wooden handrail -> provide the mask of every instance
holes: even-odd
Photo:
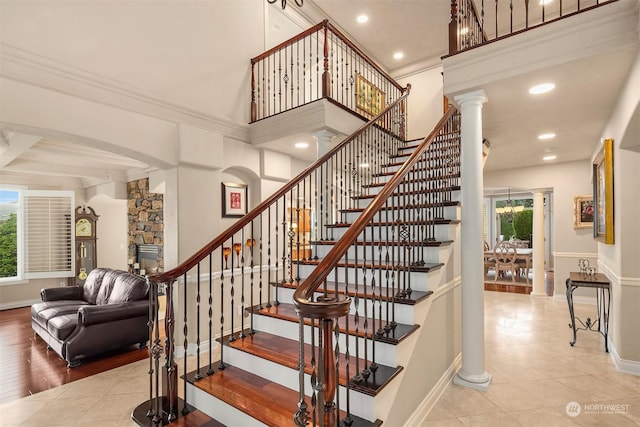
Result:
[[[367,129],[373,126],[390,111],[405,99],[410,93],[411,85],[408,83],[401,96],[370,121],[362,126],[351,135],[291,180],[280,189],[249,212],[193,255],[176,267],[168,271],[149,276],[149,280],[156,283],[161,283],[172,282],[195,266],[217,248],[223,245],[223,243],[232,237],[244,227],[249,224],[270,206],[290,191],[314,171],[331,158],[345,146],[358,137]]]
[[[364,58],[369,65],[376,70],[381,74],[391,83],[400,90],[403,90],[402,86],[398,83],[385,71],[374,61],[352,42],[334,26],[328,21],[326,25],[331,29],[331,31],[338,35],[341,40],[355,51]]]
[[[327,278],[330,273],[374,216],[383,206],[405,177],[418,161],[420,157],[428,148],[446,123],[457,111],[455,107],[450,107],[432,131],[422,142],[403,165],[384,186],[379,193],[316,267],[312,275],[303,282],[294,293],[294,302],[297,312],[304,317],[322,319],[346,315],[349,309],[350,300],[347,296],[340,300],[312,301],[312,296]]]
[[[382,75],[393,85],[397,88],[402,91],[404,88],[398,83],[391,76],[349,39],[332,24],[327,19],[318,24],[291,38],[283,42],[250,60],[252,65],[268,57],[282,49],[318,31],[324,27],[330,30],[334,33],[347,45],[357,53],[374,69]]]
[[[266,58],[285,47],[303,39],[308,36],[316,32],[328,24],[328,20],[325,20],[312,27],[283,42],[259,55],[251,59],[251,64],[254,64],[259,61]]]
[[[576,9],[571,12],[567,13],[561,1],[558,12],[558,16],[549,19],[544,15],[545,7],[543,3],[540,4],[542,15],[541,20],[533,23],[529,22],[529,0],[525,0],[525,18],[524,27],[519,29],[513,29],[513,7],[508,17],[510,21],[508,33],[498,36],[498,26],[501,21],[497,15],[498,0],[494,2],[496,8],[493,12],[493,18],[496,25],[495,33],[490,40],[484,26],[480,26],[478,8],[474,0],[451,0],[451,9],[449,27],[449,53],[441,58],[448,57],[464,51],[525,32],[537,27],[568,18],[577,14],[582,13],[619,0],[596,0],[595,4],[584,7],[580,5],[580,1],[577,2]],[[459,41],[458,27],[459,1],[464,1],[471,4],[471,11],[475,18],[475,22],[482,31],[482,41],[461,48]],[[572,3],[568,4],[570,9],[574,7]],[[490,9],[482,9],[489,11]]]

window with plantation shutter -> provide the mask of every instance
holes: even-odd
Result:
[[[25,238],[25,268],[26,278],[68,277],[73,275],[73,252],[72,229],[74,196],[73,192],[61,191],[24,191]]]

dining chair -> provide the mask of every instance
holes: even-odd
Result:
[[[484,271],[485,277],[488,273],[489,269],[494,268],[495,271],[495,262],[493,256],[493,254],[489,254],[490,250],[489,244],[485,241],[484,242]]]
[[[519,267],[515,264],[517,252],[515,246],[507,242],[500,242],[494,249],[493,253],[495,265],[496,276],[494,282],[496,283],[501,271],[510,271],[512,282],[515,282],[516,271]]]

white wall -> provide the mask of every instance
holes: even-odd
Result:
[[[128,231],[127,200],[123,200],[113,199],[106,196],[99,195],[93,197],[85,203],[86,205],[92,207],[99,217],[96,225],[97,235],[97,267],[115,268],[123,270],[127,270],[128,252]]]
[[[640,310],[640,244],[640,215],[640,153],[619,147],[636,147],[640,142],[640,134],[626,131],[638,128],[636,111],[640,104],[640,53],[631,70],[628,81],[621,92],[616,106],[602,134],[602,138],[612,138],[614,142],[613,158],[614,174],[614,245],[598,243],[597,247],[600,269],[606,273],[612,283],[612,300],[610,334],[614,358],[619,367],[640,374]]]
[[[442,66],[438,65],[412,74],[395,77],[402,86],[406,86],[407,82],[411,84],[411,92],[408,98],[408,139],[412,139],[423,138],[427,136],[434,126],[443,115],[443,89]]]
[[[248,144],[250,59],[274,44],[299,32],[302,28],[262,0],[218,0],[214,2],[88,2],[75,4],[63,1],[25,2],[8,0],[1,3],[0,36],[2,44],[0,115],[5,128],[68,141],[124,155],[143,161],[164,172],[165,216],[165,268],[174,267],[236,220],[221,218],[220,182],[224,171],[229,171],[231,179],[250,184],[250,207],[255,206],[264,194],[261,179],[260,151]],[[127,254],[126,201],[105,198],[97,192],[76,187],[78,205],[84,203],[85,194],[92,193],[88,203],[101,215],[98,227],[98,260],[101,265],[126,268]],[[26,305],[38,298],[39,289],[49,281],[32,281],[26,284],[0,288],[2,303],[21,301]],[[280,156],[270,179],[287,180],[294,164],[288,156]]]
[[[242,122],[249,116],[249,59],[263,52],[264,5],[262,0],[230,0],[175,2],[146,2],[132,1],[98,2],[38,1],[28,2],[7,0],[2,2],[1,25],[1,39],[6,45],[19,47],[19,54],[35,54],[40,59],[56,65],[63,72],[78,68],[80,75],[98,79],[136,92],[143,96],[185,108]]]

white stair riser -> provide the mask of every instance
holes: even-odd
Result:
[[[417,272],[382,270],[382,280],[391,282],[392,281],[396,282],[396,287],[401,287],[410,282],[412,288],[418,290],[426,290],[430,279],[426,276],[436,272],[434,271],[428,273],[422,272]],[[335,270],[328,275],[327,280],[334,282],[356,284],[356,277],[359,284],[363,282],[363,276],[362,269],[348,269],[346,272],[344,268],[337,267],[337,276],[336,278]],[[299,265],[298,274],[301,279],[308,278],[316,266],[311,265]],[[376,270],[376,280],[378,280],[379,275]],[[367,274],[370,279],[371,275],[370,270]],[[385,275],[388,271],[389,275]]]
[[[266,425],[253,418],[242,411],[233,407],[202,390],[188,383],[187,384],[187,392],[186,401],[190,404],[209,416],[228,426],[259,427],[265,427]]]
[[[359,245],[349,247],[346,255],[350,261],[356,259],[363,260],[368,263],[372,262],[377,263],[383,263],[406,264],[420,260],[433,263],[442,262],[442,259],[446,258],[450,245],[435,247],[419,247],[411,248],[395,246],[383,247],[381,251],[378,247]],[[322,260],[333,247],[332,245],[317,245],[315,254]]]
[[[432,237],[439,241],[447,240],[451,240],[454,235],[457,224],[436,224],[433,228],[420,225],[408,225],[408,230],[414,241],[419,237],[425,238]],[[357,240],[364,241],[362,240],[375,241],[399,241],[400,226],[394,225],[389,226],[372,226],[366,227]],[[349,227],[336,227],[328,231],[328,237],[338,241],[347,231]],[[433,237],[426,233],[434,233]]]
[[[391,210],[388,211],[384,210],[377,213],[374,217],[374,222],[393,222],[397,218],[398,212]],[[438,211],[444,218],[451,219],[459,219],[459,206],[445,206]],[[362,212],[352,212],[350,211],[342,213],[342,220],[347,223],[353,223],[359,216]],[[432,215],[435,215],[434,208],[427,208],[428,211],[432,211]]]
[[[409,324],[413,324],[414,322],[413,306],[408,304],[396,304],[395,311],[395,321],[399,323]],[[372,317],[372,310],[375,310],[376,317],[378,317],[380,302],[360,298],[359,301],[359,311],[360,315],[364,316],[365,310],[365,303],[366,306],[367,317]],[[292,300],[294,289],[286,288],[281,289],[282,300]],[[382,318],[385,321],[387,317],[387,311],[384,307],[384,303],[383,301]],[[355,303],[352,302],[350,309],[350,314],[355,314],[356,310]],[[379,292],[377,288],[375,292]],[[392,315],[390,311],[389,316]]]
[[[435,203],[441,203],[447,201],[455,201],[460,199],[459,190],[446,191],[444,197],[437,196],[439,197],[435,200],[432,201]],[[399,205],[401,206],[405,204],[404,200],[404,196],[392,196],[390,199],[390,204],[394,206]],[[372,198],[367,198],[365,199],[355,199],[356,206],[360,208],[366,208],[371,202]],[[402,197],[400,201],[397,200],[398,197]],[[431,198],[426,199],[431,203]]]
[[[442,179],[437,178],[429,179],[418,182],[409,182],[401,183],[396,191],[404,192],[407,191],[409,192],[416,191],[421,193],[429,191],[431,189],[436,189],[442,185],[442,180],[446,180],[449,185],[458,185],[451,177],[441,178]],[[383,187],[382,185],[376,185],[363,188],[360,192],[365,195],[377,195]]]

